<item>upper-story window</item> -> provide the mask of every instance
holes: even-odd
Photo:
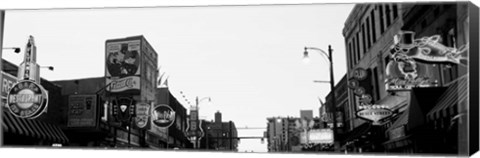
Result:
[[[379,9],[380,17],[379,15],[380,23],[380,34],[384,34],[383,33],[385,30],[384,17],[383,4],[381,4],[379,5]]]

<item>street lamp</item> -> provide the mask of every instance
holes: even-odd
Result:
[[[15,53],[18,53],[22,50],[18,47],[4,47],[1,49],[13,49]]]
[[[52,66],[40,66],[40,68],[46,68],[52,71],[54,71],[54,67]]]
[[[328,48],[328,54],[324,51],[321,49],[313,47],[305,47],[304,50],[304,59],[303,57],[304,62],[308,62],[309,60],[308,51],[306,50],[316,50],[318,51],[328,59],[330,66],[330,84],[332,100],[332,104],[333,108],[331,106],[330,110],[333,114],[333,130],[334,146],[334,150],[337,151],[339,147],[338,148],[337,136],[336,131],[337,133],[337,123],[336,118],[337,120],[336,113],[336,102],[335,91],[334,82],[333,65],[332,52],[331,45],[329,45]]]
[[[199,109],[198,107],[200,103],[201,102],[207,99],[208,99],[209,102],[211,102],[211,98],[210,97],[206,97],[199,99],[198,95],[196,98],[196,102],[195,109],[197,112],[197,116],[196,120],[199,121],[199,117],[198,119],[199,113]],[[197,145],[194,145],[195,147],[200,148],[200,144],[201,146],[199,139],[195,139],[195,142],[193,142]],[[204,134],[207,135],[208,135],[208,133]],[[198,135],[195,137],[199,137]],[[199,128],[201,128],[200,126]],[[208,147],[208,144],[207,145]]]

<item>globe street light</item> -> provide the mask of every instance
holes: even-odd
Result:
[[[334,78],[333,71],[334,73],[333,67],[332,52],[331,45],[329,45],[328,48],[328,54],[324,51],[321,49],[313,47],[305,47],[304,50],[304,59],[303,57],[304,62],[308,62],[309,61],[309,57],[308,53],[310,53],[306,50],[316,50],[321,53],[320,54],[325,56],[328,60],[330,65],[330,84],[332,100],[332,104],[330,108],[329,108],[331,113],[332,111],[333,115],[333,130],[334,146],[334,150],[337,151],[338,149],[337,138],[336,134],[337,130],[337,126],[336,107],[335,86],[334,88]]]

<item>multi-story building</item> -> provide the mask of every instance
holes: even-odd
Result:
[[[349,115],[350,114],[349,109],[348,103],[349,105],[347,92],[348,92],[346,75],[344,75],[340,81],[335,86],[335,94],[336,104],[335,109],[337,120],[336,119],[337,125],[337,133],[340,135],[344,133],[345,129],[349,127],[349,124],[345,123],[352,119]],[[324,118],[324,120],[329,128],[333,128],[333,120],[332,118],[333,116],[331,112],[329,112],[327,107],[334,107],[330,105],[332,104],[331,92],[329,93],[328,93],[325,99],[326,100],[325,104],[320,108],[324,108],[321,113],[322,113],[326,116],[321,116],[319,117]]]
[[[437,90],[437,96],[428,101],[429,97],[421,97],[426,93],[434,93],[426,88],[416,88],[412,90],[410,106],[398,119],[392,121],[393,123],[386,132],[390,140],[385,144],[387,151],[394,152],[427,153],[458,154],[467,154],[468,150],[468,135],[467,131],[468,105],[468,85],[469,81],[468,74],[468,68],[469,64],[466,58],[468,58],[469,26],[469,15],[470,9],[467,2],[454,2],[450,3],[429,3],[405,4],[405,9],[402,15],[404,23],[401,30],[412,31],[416,40],[425,37],[431,37],[438,35],[437,45],[454,48],[455,57],[460,57],[458,62],[442,62],[434,61],[426,65],[437,75],[434,76],[442,90]],[[413,106],[416,101],[419,106],[417,107]],[[404,146],[398,146],[401,142]],[[423,63],[421,60],[416,63]]]
[[[401,29],[403,22],[401,17],[403,5],[392,3],[380,3],[376,4],[356,4],[346,21],[343,33],[345,39],[347,63],[347,80],[353,77],[355,68],[362,68],[371,71],[369,79],[364,86],[371,87],[366,89],[366,93],[370,94],[372,98],[372,102],[376,104],[387,104],[382,102],[388,101],[389,108],[394,109],[405,108],[407,99],[399,96],[386,99],[389,94],[385,90],[385,86],[384,81],[386,77],[385,70],[390,58],[390,48],[394,43],[394,37]],[[353,89],[348,89],[348,96],[349,108],[346,120],[347,127],[345,136],[342,142],[342,149],[348,151],[361,152],[367,150],[383,151],[382,146],[377,144],[369,145],[373,141],[366,142],[372,138],[368,135],[373,133],[370,124],[366,121],[356,117],[356,113],[359,109],[360,103],[360,98],[354,94]],[[380,132],[375,132],[380,135]]]
[[[372,87],[366,90],[372,97],[372,104],[384,106],[393,112],[392,116],[382,120],[379,124],[375,125],[354,116],[360,105],[359,98],[353,94],[352,90],[348,91],[351,112],[350,127],[343,143],[345,150],[357,152],[379,152],[430,153],[465,153],[465,146],[467,139],[465,131],[468,96],[467,80],[468,76],[466,69],[468,65],[466,61],[460,58],[459,62],[445,61],[441,62],[415,59],[413,63],[408,63],[403,71],[407,72],[409,68],[415,69],[419,76],[428,83],[421,86],[413,85],[412,87],[400,85],[401,89],[393,90],[389,81],[394,73],[392,73],[399,61],[392,60],[394,54],[400,52],[391,46],[404,46],[410,44],[418,44],[414,39],[439,35],[440,39],[433,44],[453,48],[460,53],[462,57],[468,56],[468,50],[463,52],[462,46],[468,43],[468,7],[466,2],[447,3],[381,4],[357,4],[346,21],[343,33],[347,50],[347,63],[348,68],[347,77],[352,78],[355,68],[363,68],[370,71],[368,85]],[[414,49],[409,48],[400,51],[413,51]],[[425,38],[420,41],[434,40]],[[407,67],[414,64],[415,67]]]
[[[267,118],[267,129],[266,133],[268,152],[279,152],[288,151],[292,152],[307,151],[317,151],[322,150],[321,147],[322,144],[314,144],[310,142],[307,138],[308,133],[305,133],[313,129],[319,129],[324,128],[323,123],[320,118],[316,117],[310,117],[313,110],[301,110],[300,117],[273,117]]]
[[[215,114],[215,121],[210,121],[202,120],[202,128],[205,134],[201,140],[200,148],[204,149],[217,150],[238,151],[238,145],[239,141],[237,129],[233,121],[223,122],[222,119],[222,115],[218,110]]]

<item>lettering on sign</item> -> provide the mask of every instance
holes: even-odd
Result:
[[[394,113],[390,110],[385,108],[376,108],[374,109],[363,109],[357,112],[357,116],[363,119],[364,119],[374,122],[371,124],[375,125],[377,125],[380,123],[379,121],[385,118],[389,117]]]
[[[111,80],[107,79],[107,82],[111,85],[107,87],[107,91],[114,92],[122,92],[128,90],[139,90],[140,88],[140,77],[138,76],[128,76],[130,77],[120,78],[115,80]]]
[[[161,104],[154,108],[153,112],[152,110],[152,115],[153,123],[157,126],[161,128],[167,128],[171,126],[175,120],[175,111],[167,105],[163,104]]]
[[[25,118],[35,118],[41,115],[45,110],[47,106],[48,102],[48,94],[46,90],[42,87],[31,81],[21,81],[14,85],[10,90],[7,96],[7,106],[12,114],[18,117]]]

